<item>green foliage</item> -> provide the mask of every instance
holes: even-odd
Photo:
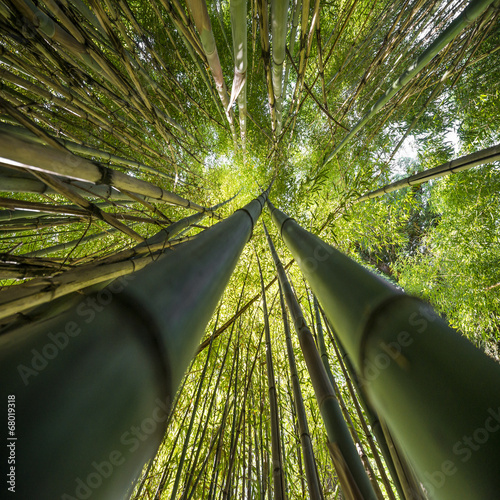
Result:
[[[500,205],[498,194],[500,187],[500,172],[498,168],[486,166],[458,174],[437,182],[433,187],[431,201],[433,208],[439,215],[439,222],[426,232],[420,252],[402,259],[397,264],[399,283],[408,291],[430,301],[444,314],[450,323],[476,342],[487,341],[494,343],[499,340],[500,298],[500,289],[497,270],[500,259],[499,243],[500,233],[498,216]]]

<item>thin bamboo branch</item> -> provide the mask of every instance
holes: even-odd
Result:
[[[479,165],[488,164],[500,161],[500,145],[496,145],[489,148],[481,150],[445,163],[433,168],[425,170],[416,174],[409,176],[371,192],[367,193],[355,200],[359,202],[378,197],[391,192],[404,188],[422,184],[431,180],[472,168]]]

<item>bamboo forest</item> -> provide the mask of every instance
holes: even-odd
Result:
[[[294,500],[498,500],[500,492],[500,0],[0,0],[0,376],[2,424],[1,499],[42,500]]]

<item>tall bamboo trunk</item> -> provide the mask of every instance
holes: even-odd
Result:
[[[319,500],[323,499],[323,494],[319,480],[315,457],[309,430],[306,413],[301,390],[291,338],[287,311],[285,305],[282,290],[280,285],[280,299],[287,350],[293,393],[293,401],[297,415],[298,431],[300,439],[304,461],[308,490],[311,499],[315,500]]]
[[[376,496],[369,481],[343,418],[339,405],[311,333],[306,323],[299,304],[292,289],[267,230],[266,234],[275,265],[288,308],[290,312],[305,360],[328,437],[328,445],[336,471],[340,479],[343,492],[353,500],[376,500]]]
[[[352,360],[373,405],[408,455],[428,493],[439,499],[469,498],[486,499],[493,498],[500,489],[500,477],[497,473],[497,465],[500,459],[500,434],[493,431],[500,428],[500,367],[463,337],[451,329],[422,301],[405,295],[302,228],[294,221],[269,203],[273,220],[323,307],[327,316]]]
[[[183,251],[160,260],[149,270],[136,274],[132,284],[121,288],[110,287],[87,299],[83,305],[49,321],[0,336],[0,376],[4,381],[3,398],[7,400],[6,388],[16,399],[16,434],[24,437],[16,443],[17,454],[24,457],[24,466],[17,469],[17,490],[23,498],[38,498],[40,490],[49,498],[58,498],[62,495],[92,495],[96,498],[114,498],[123,496],[128,489],[130,480],[155,452],[164,434],[164,423],[168,416],[172,399],[192,356],[257,219],[267,196],[266,192],[224,221],[214,226],[184,247]]]

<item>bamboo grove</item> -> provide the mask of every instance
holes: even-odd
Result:
[[[0,380],[9,418],[3,490],[27,499],[356,499],[490,499],[498,497],[500,452],[500,280],[498,274],[500,231],[499,1],[486,0],[333,0],[213,0],[3,0],[0,4]]]

